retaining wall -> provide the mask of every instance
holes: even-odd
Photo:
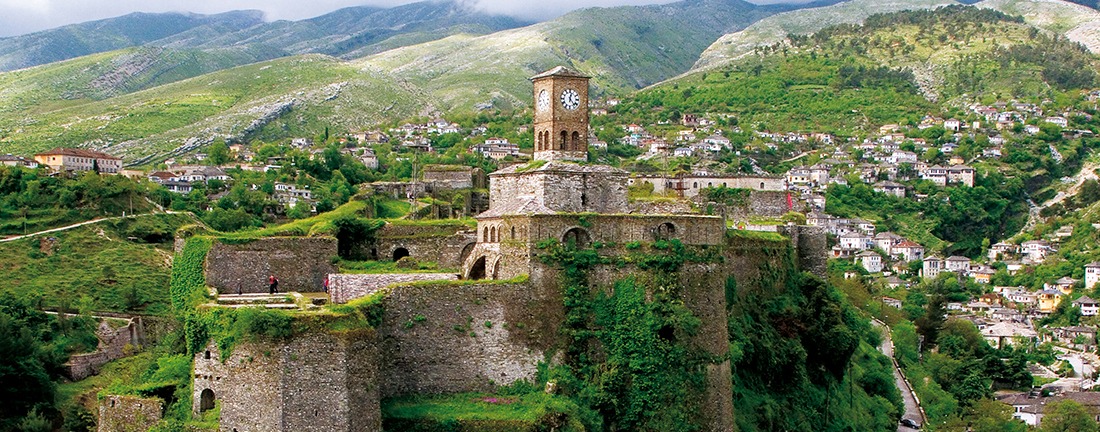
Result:
[[[207,285],[217,288],[219,293],[235,294],[239,291],[243,293],[264,293],[268,291],[268,279],[271,274],[279,279],[278,292],[323,292],[323,282],[326,275],[337,272],[332,260],[338,256],[337,239],[330,237],[313,237],[293,238],[273,237],[257,239],[238,244],[228,244],[216,241],[207,256],[205,269]]]

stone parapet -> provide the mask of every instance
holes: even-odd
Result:
[[[332,302],[340,304],[359,298],[368,296],[387,286],[422,281],[451,280],[458,279],[458,275],[451,273],[403,273],[399,274],[335,274],[329,275],[329,291]]]

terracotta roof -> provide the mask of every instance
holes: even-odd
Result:
[[[105,153],[85,149],[71,148],[63,148],[59,147],[48,151],[36,154],[35,156],[61,155],[101,159],[108,159],[121,160],[121,158]]]
[[[905,248],[922,247],[922,246],[914,242],[910,241],[904,241],[893,247],[898,248]]]

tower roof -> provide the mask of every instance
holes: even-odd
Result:
[[[547,71],[537,74],[529,79],[532,80],[554,76],[581,78],[590,78],[590,77],[562,66],[558,66]]]

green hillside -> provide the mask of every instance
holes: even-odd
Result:
[[[936,11],[918,11],[872,16],[864,26],[835,26],[812,35],[792,38],[791,44],[765,47],[727,67],[693,74],[642,92],[619,107],[618,113],[651,121],[674,118],[678,113],[703,112],[732,114],[740,123],[760,130],[836,132],[845,135],[860,135],[888,123],[916,123],[924,115],[944,108],[931,101],[961,99],[991,102],[997,98],[1055,98],[1062,92],[1090,87],[1096,84],[1096,59],[1081,47],[1060,37],[1048,36],[1019,20],[995,11],[953,5]]]
[[[723,66],[751,52],[758,47],[770,45],[784,41],[788,35],[809,35],[827,27],[846,24],[860,24],[871,15],[910,10],[926,10],[960,3],[953,0],[852,0],[824,7],[801,9],[775,15],[761,20],[741,31],[724,35],[704,51],[695,66],[694,70],[704,70]],[[1064,35],[1072,41],[1082,43],[1094,52],[1100,51],[1100,11],[1063,0],[984,0],[974,6],[1022,16],[1026,23],[1055,33]]]
[[[147,243],[136,237],[148,232],[174,233],[177,228],[194,220],[191,215],[168,215],[162,214],[97,223],[48,235],[49,241],[42,241],[45,236],[0,243],[0,277],[6,282],[4,292],[22,298],[39,298],[40,306],[55,308],[82,308],[99,311],[131,311],[166,315],[169,310],[168,285],[172,252],[171,235],[156,237],[160,243]]]
[[[286,134],[318,132],[326,127],[355,129],[368,126],[384,119],[409,117],[420,111],[419,96],[401,86],[391,77],[375,72],[364,72],[327,56],[309,55],[284,58],[217,72],[151,89],[97,101],[89,99],[68,100],[49,85],[41,86],[42,100],[32,99],[36,89],[22,90],[27,98],[3,97],[0,109],[0,153],[29,154],[52,147],[84,145],[122,155],[129,161],[158,160],[194,149],[217,138],[247,139],[269,126],[278,128]],[[80,68],[78,64],[64,63],[20,72],[63,81],[70,76],[63,68]],[[34,82],[0,73],[0,82]]]
[[[581,9],[554,20],[527,27],[481,36],[457,35],[433,42],[396,49],[365,58],[360,62],[364,67],[388,72],[421,86],[436,97],[440,109],[468,111],[481,104],[507,108],[530,99],[527,78],[553,66],[567,64],[595,78],[596,93],[607,92],[620,94],[661,81],[687,70],[711,41],[730,30],[741,28],[772,12],[738,0],[682,1],[660,6]]]
[[[819,8],[809,8],[786,12],[765,18],[738,32],[724,35],[716,41],[703,52],[693,69],[708,69],[724,65],[744,55],[752,52],[756,47],[770,45],[784,40],[789,34],[800,35],[810,34],[830,26],[845,24],[860,24],[870,15],[908,10],[927,9],[958,3],[952,0],[852,0]]]

